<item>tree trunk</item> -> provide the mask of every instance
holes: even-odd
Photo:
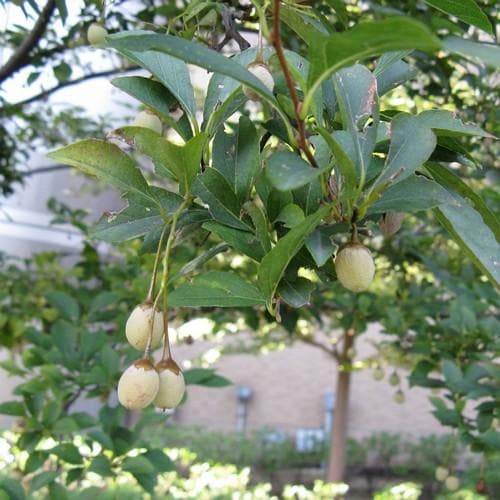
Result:
[[[330,438],[330,456],[327,474],[327,480],[331,482],[341,482],[344,480],[346,463],[346,444],[348,416],[348,409],[350,385],[351,374],[350,365],[352,350],[354,344],[355,332],[353,329],[348,329],[344,334],[342,354],[341,354],[338,365],[338,374],[336,390],[336,397],[333,418],[333,425]]]

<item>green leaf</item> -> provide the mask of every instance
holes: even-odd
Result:
[[[336,13],[338,19],[346,30],[348,26],[349,22],[349,15],[346,7],[343,0],[326,0],[326,1]]]
[[[391,141],[389,151],[384,168],[380,176],[376,182],[378,184],[391,178],[393,183],[399,182],[411,175],[415,170],[426,162],[434,150],[437,142],[435,134],[424,124],[419,121],[417,117],[407,113],[400,113],[394,117],[391,126]]]
[[[336,246],[331,239],[331,235],[324,231],[323,231],[321,227],[315,230],[306,240],[306,247],[313,258],[317,266],[321,267],[330,259],[334,252]]]
[[[348,31],[327,36],[315,36],[309,50],[311,65],[308,80],[309,88],[305,98],[302,110],[303,116],[307,115],[309,106],[317,89],[329,76],[343,67],[351,65],[360,60],[386,52],[409,49],[416,49],[431,52],[439,48],[441,44],[431,33],[426,26],[412,19],[401,16],[397,16],[380,21],[373,21],[363,22]]]
[[[146,474],[138,473],[133,473],[134,478],[135,478],[142,488],[151,494],[154,494],[154,490],[156,486],[157,482],[157,474],[155,473]]]
[[[214,221],[210,221],[203,224],[203,228],[215,234],[232,247],[259,262],[265,253],[265,252],[258,237],[253,233],[229,227]]]
[[[150,189],[143,175],[131,158],[115,145],[101,140],[89,139],[74,143],[49,153],[48,157],[54,160],[74,167],[86,174],[98,177],[99,179],[123,192],[133,192],[148,199],[152,199]]]
[[[231,227],[238,229],[248,230],[250,229],[240,218],[240,204],[234,192],[231,187],[219,171],[212,168],[207,168],[205,172],[197,177],[194,182],[192,192],[208,205],[208,209],[214,219]]]
[[[128,457],[123,461],[122,465],[122,469],[133,474],[150,474],[156,471],[152,463],[146,458],[143,456],[139,455],[134,457]]]
[[[163,34],[151,34],[147,32],[134,32],[130,31],[109,36],[109,45],[119,50],[148,51],[157,51],[165,53],[191,64],[197,65],[210,71],[228,76],[248,86],[270,102],[275,102],[273,95],[261,82],[239,63],[228,58],[219,53],[200,44],[175,36]],[[167,66],[166,70],[171,71]]]
[[[47,452],[55,455],[62,460],[68,463],[78,465],[83,463],[83,459],[78,448],[74,444],[70,443],[62,443],[53,448],[47,450]]]
[[[344,145],[339,140],[339,134],[331,134],[325,129],[319,126],[318,125],[317,130],[325,140],[332,153],[336,160],[336,165],[340,173],[343,177],[346,189],[348,191],[355,187],[357,180],[355,165],[350,155],[346,150]]]
[[[380,67],[381,69],[377,72],[375,69],[374,73],[377,79],[377,91],[379,96],[382,96],[391,90],[401,85],[407,81],[413,78],[418,74],[418,70],[407,63],[399,59],[399,55],[402,54],[406,55],[407,51],[401,52],[396,52],[384,54],[380,59],[376,69]],[[391,58],[395,54],[398,56],[398,60],[394,61],[386,67],[384,63],[386,58]]]
[[[470,135],[493,138],[494,136],[483,130],[475,124],[463,123],[453,112],[445,110],[428,110],[420,113],[417,117],[419,122],[436,131],[437,135],[442,136],[451,136]]]
[[[60,472],[54,471],[49,471],[45,472],[42,472],[32,478],[31,485],[31,491],[34,492],[46,486],[55,480],[55,478],[59,476]]]
[[[497,241],[500,241],[500,222],[495,215],[486,204],[481,196],[472,189],[461,179],[451,171],[445,167],[437,163],[428,162],[426,165],[427,170],[431,173],[432,177],[443,186],[451,190],[459,195],[469,203],[481,216],[484,222],[491,230],[494,234]]]
[[[160,206],[164,216],[172,214],[177,210],[182,202],[182,198],[176,194],[170,192],[159,188],[152,188],[152,191],[159,202],[159,206],[150,202],[136,195],[128,195],[128,206],[117,213],[109,214],[105,214],[92,229],[91,237],[109,242],[119,242],[141,237],[156,228],[162,229],[165,224],[165,222],[160,212]]]
[[[58,350],[66,356],[69,356],[75,349],[77,337],[77,333],[75,327],[70,323],[64,320],[58,320],[51,326],[51,334],[54,345]]]
[[[0,414],[13,416],[17,416],[21,417],[26,415],[25,409],[24,405],[20,402],[14,401],[9,401],[7,402],[0,403]]]
[[[193,136],[189,126],[185,127],[181,126],[181,121],[178,122],[170,116],[170,110],[177,105],[177,101],[169,91],[159,82],[146,77],[136,76],[122,77],[111,80],[111,84],[135,98],[158,113],[166,124],[176,130],[184,140],[188,140]]]
[[[105,432],[99,429],[90,430],[87,434],[90,438],[102,445],[104,449],[112,450],[114,446],[113,447],[113,442],[109,435]]]
[[[46,426],[50,427],[55,423],[60,416],[63,410],[62,402],[58,400],[48,400],[44,406],[42,412],[42,423]]]
[[[390,187],[384,191],[380,199],[375,202],[368,210],[369,214],[375,213],[396,212],[409,212],[425,210],[447,203],[453,202],[453,198],[446,189],[439,184],[422,176],[413,175]]]
[[[178,271],[173,275],[169,276],[168,282],[169,284],[175,282],[179,278],[190,274],[194,271],[201,267],[207,262],[217,255],[221,253],[226,251],[229,247],[229,245],[225,243],[220,243],[217,245],[212,247],[205,252],[200,254],[196,257],[187,263]],[[222,227],[233,230],[231,228],[227,228],[227,225]]]
[[[445,408],[443,409],[436,410],[432,412],[442,425],[447,425],[455,427],[459,425],[461,421],[460,413],[452,409]]]
[[[100,352],[100,358],[102,365],[102,367],[109,379],[112,379],[120,370],[120,357],[117,351],[109,344],[104,346]]]
[[[500,67],[500,47],[493,44],[479,43],[457,37],[451,36],[443,39],[443,46],[447,51],[461,55],[483,63],[494,68]]]
[[[301,222],[305,218],[303,210],[297,205],[293,204],[288,204],[283,208],[278,216],[274,222],[278,221],[283,222],[284,226],[288,228],[294,227]]]
[[[215,374],[214,369],[193,368],[185,371],[184,376],[186,384],[191,385],[199,385],[209,387],[222,387],[232,385],[232,382],[226,378],[219,375]]]
[[[24,470],[24,474],[28,474],[33,472],[42,467],[48,457],[47,453],[43,451],[34,451],[30,453],[30,454],[25,464]]]
[[[474,0],[424,0],[426,3],[448,15],[453,16],[467,23],[477,27],[493,35],[493,31],[491,23],[486,14],[481,9]]]
[[[53,499],[57,498],[59,500],[67,500],[69,499],[68,494],[68,490],[63,486],[57,482],[53,481],[55,482],[50,483],[49,488],[49,498]]]
[[[450,386],[456,385],[462,381],[463,377],[462,371],[460,369],[453,361],[445,359],[443,363],[442,371],[446,381]]]
[[[185,381],[187,385],[197,384],[204,380],[209,378],[213,375],[215,371],[214,369],[198,368],[191,368],[183,372]]]
[[[141,66],[148,71],[154,76],[173,94],[193,123],[195,122],[196,106],[193,88],[191,82],[188,68],[184,61],[161,52],[143,50],[139,48],[137,51],[133,39],[150,36],[162,36],[160,35],[151,35],[152,32],[143,31],[145,32],[126,32],[125,38],[130,40],[129,43],[123,44],[113,42],[123,36],[123,33],[119,33],[113,36],[109,37],[109,45],[118,50],[128,58]]]
[[[365,174],[373,152],[377,135],[378,119],[378,106],[377,83],[375,76],[364,66],[357,64],[351,67],[338,71],[334,77],[335,88],[340,112],[344,127],[350,134],[354,147],[356,158],[355,165],[358,172]],[[373,118],[373,122],[369,127],[365,128],[366,123],[369,118]]]
[[[474,263],[496,286],[500,286],[500,267],[498,264],[498,255],[500,255],[500,247],[496,237],[491,228],[487,225],[479,212],[469,205],[467,200],[455,194],[455,200],[453,204],[444,205],[434,209],[438,220],[450,234],[455,241],[464,251]]]
[[[151,449],[142,455],[153,464],[155,468],[158,473],[175,471],[176,467],[175,463],[160,449]]]
[[[289,231],[262,260],[258,273],[258,281],[262,292],[266,300],[266,304],[269,311],[273,311],[272,303],[275,291],[288,265],[292,259],[304,244],[306,239],[314,230],[328,212],[330,207],[323,207],[313,214],[307,217],[299,224]]]
[[[135,147],[137,150],[151,158],[155,164],[156,170],[158,174],[170,178],[174,177],[180,183],[180,190],[182,193],[189,192],[191,186],[194,179],[200,170],[201,157],[206,143],[206,133],[200,133],[181,146],[172,143],[155,132],[143,127],[124,127],[113,132],[114,135],[124,140]]]
[[[177,286],[169,295],[169,304],[174,307],[247,307],[257,305],[263,305],[265,301],[258,289],[235,274],[230,272],[211,271],[204,274],[196,276],[191,283],[188,283]]]
[[[284,302],[295,308],[298,308],[310,304],[310,295],[316,287],[316,284],[304,278],[299,277],[294,281],[287,280],[286,278],[281,281],[278,289],[278,293]]]
[[[271,248],[271,238],[269,232],[269,222],[267,218],[267,215],[263,209],[253,201],[249,201],[243,205],[243,209],[250,217],[255,228],[256,234],[265,253],[267,253]]]
[[[309,45],[311,39],[316,35],[322,33],[322,30],[319,30],[313,18],[301,13],[290,5],[284,4],[281,9],[280,16],[283,22]]]
[[[213,375],[197,383],[197,385],[200,385],[206,387],[211,387],[215,388],[226,387],[233,384],[232,383],[231,381],[225,377],[219,375],[213,374]]]
[[[72,74],[72,70],[71,66],[64,62],[60,64],[59,64],[53,68],[53,72],[56,79],[61,83],[67,82]]]
[[[19,481],[14,479],[6,478],[0,479],[0,493],[5,492],[7,496],[5,498],[8,500],[25,500],[26,496],[23,488]]]
[[[67,484],[70,484],[78,479],[83,475],[84,469],[79,467],[75,467],[70,469],[67,474],[66,481]]]
[[[494,450],[499,451],[500,451],[500,434],[498,431],[494,430],[489,430],[480,438],[485,444]]]
[[[255,127],[250,119],[245,116],[241,116],[239,122],[236,132],[232,135],[226,134],[222,126],[216,136],[213,145],[213,168],[219,171],[229,183],[236,194],[241,203],[248,198],[249,192],[261,167],[260,156],[259,139]]]
[[[46,297],[52,307],[56,308],[62,318],[67,320],[73,323],[77,323],[80,316],[80,308],[78,302],[74,298],[63,292],[57,291],[46,293]]]
[[[238,81],[218,73],[214,73],[211,78],[208,86],[203,113],[203,127],[210,134],[226,119],[244,104],[247,100],[241,90],[241,86]],[[257,52],[257,48],[250,48],[231,57],[231,61],[239,63],[242,66],[246,67],[255,60]],[[272,49],[264,47],[262,54],[263,61],[267,61],[274,51]]]
[[[289,151],[279,151],[273,153],[266,161],[266,174],[272,186],[281,191],[289,191],[304,186],[315,179],[325,171],[321,169],[314,168],[306,162],[298,155]]]
[[[108,477],[113,476],[112,466],[110,461],[105,455],[99,455],[101,456],[94,457],[88,469],[89,472],[93,472],[103,477]]]

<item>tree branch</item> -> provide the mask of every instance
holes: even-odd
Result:
[[[219,51],[232,39],[235,40],[239,47],[240,51],[244,51],[250,47],[250,43],[243,37],[241,35],[236,27],[234,15],[228,8],[224,8],[222,12],[222,16],[225,32],[225,36],[221,43],[217,46],[216,50]]]
[[[41,167],[24,171],[19,172],[22,177],[29,177],[35,175],[47,173],[50,173],[56,171],[64,170],[72,168],[71,166],[67,165],[55,165],[51,166]]]
[[[313,338],[309,336],[304,335],[300,335],[299,338],[302,341],[313,346],[317,347],[336,359],[337,362],[341,361],[340,360],[339,356],[336,350],[330,348],[321,342],[316,340]]]
[[[30,53],[37,45],[40,39],[47,27],[54,11],[56,3],[56,0],[48,0],[33,28],[10,58],[0,69],[0,83],[11,77],[12,75],[23,67],[30,63]]]
[[[273,45],[275,49],[278,59],[284,75],[293,105],[296,119],[298,134],[297,140],[299,148],[303,151],[311,165],[314,167],[318,167],[316,162],[307,143],[304,120],[300,117],[301,106],[292,76],[288,67],[281,40],[280,23],[280,0],[274,0],[273,19],[273,32],[271,36]]]
[[[87,80],[110,76],[118,73],[131,71],[139,69],[139,66],[131,66],[124,69],[122,68],[118,68],[89,74],[73,80],[61,83],[53,87],[27,99],[10,105],[8,106],[11,107],[24,106],[40,100],[45,99],[52,94],[64,88],[75,85]]]

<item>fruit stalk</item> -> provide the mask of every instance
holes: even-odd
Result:
[[[153,302],[154,292],[156,285],[157,272],[161,254],[161,250],[163,246],[163,243],[168,225],[165,225],[162,231],[159,242],[155,258],[151,280],[150,285],[145,302],[149,303]]]

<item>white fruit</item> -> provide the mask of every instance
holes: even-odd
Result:
[[[395,372],[393,372],[390,376],[388,380],[390,385],[395,386],[399,385],[400,381],[400,379],[399,375]]]
[[[162,123],[158,116],[151,113],[144,111],[140,111],[132,124],[132,126],[147,128],[161,135],[163,128]]]
[[[130,410],[138,410],[146,407],[154,400],[158,392],[160,381],[158,373],[153,365],[147,360],[142,359],[130,366],[122,375],[118,384],[118,398],[120,403],[126,408]]]
[[[379,381],[383,379],[385,374],[383,369],[379,367],[378,367],[373,370],[372,375],[373,379]]]
[[[449,470],[446,467],[442,466],[438,466],[435,471],[435,477],[437,480],[442,482],[443,481],[447,478],[449,474]]]
[[[260,62],[254,62],[247,67],[248,71],[251,73],[264,84],[265,87],[272,91],[274,87],[274,80],[272,74],[269,69],[266,65]],[[259,95],[252,89],[246,86],[243,86],[243,92],[247,98],[256,101],[260,99]]]
[[[182,399],[185,391],[185,383],[183,374],[177,364],[171,359],[160,361],[156,366],[156,368],[159,374],[160,384],[157,395],[153,402],[156,407],[163,409],[171,409],[176,407]]]
[[[97,23],[92,23],[89,27],[87,31],[87,38],[89,43],[93,46],[98,46],[104,42],[105,38],[108,34],[108,31],[101,25]]]
[[[164,328],[163,316],[161,312],[157,311],[153,314],[153,307],[149,304],[140,304],[134,308],[127,321],[125,331],[128,342],[136,349],[142,351],[146,348],[148,338],[152,325],[153,329],[151,349],[156,349],[160,344],[162,339]]]
[[[399,390],[395,393],[394,397],[394,401],[399,404],[403,404],[405,401],[405,397],[404,393],[400,390]]]
[[[335,267],[338,279],[345,288],[354,292],[358,292],[366,290],[370,285],[373,279],[375,271],[374,261],[369,250],[359,243],[350,243],[339,251],[335,259]]]
[[[457,490],[458,489],[460,484],[458,478],[454,476],[448,476],[445,481],[445,485],[448,490],[453,491]]]

